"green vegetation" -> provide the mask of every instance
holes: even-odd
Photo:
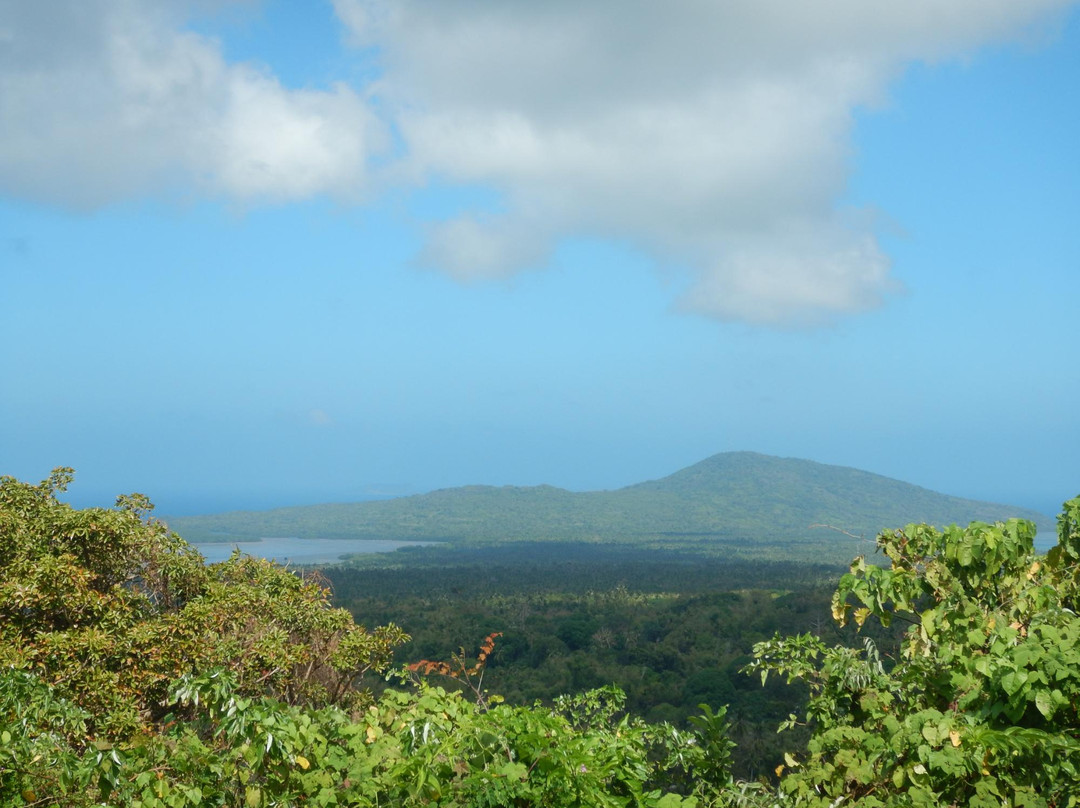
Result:
[[[169,519],[170,525],[194,542],[275,536],[448,541],[456,545],[489,546],[515,542],[564,542],[618,544],[655,549],[674,549],[729,558],[846,562],[856,553],[865,552],[865,545],[841,532],[820,527],[828,524],[869,540],[882,529],[912,520],[941,526],[978,520],[993,521],[1017,515],[1048,525],[1043,515],[943,495],[863,471],[738,451],[717,455],[665,478],[613,491],[574,493],[549,486],[527,487],[468,486],[386,501],[325,505]]]
[[[1080,620],[1080,498],[1067,502],[1059,521],[1059,543],[1044,557],[1032,552],[1033,524],[1019,521],[937,531],[923,524],[880,535],[879,544],[892,565],[882,569],[857,558],[840,582],[833,604],[837,621],[903,621],[908,625],[898,657],[884,660],[869,641],[862,652],[826,645],[809,635],[775,639],[757,646],[755,664],[765,681],[771,672],[809,685],[811,696],[804,716],[814,729],[805,759],[788,759],[790,770],[781,781],[781,792],[795,805],[830,806],[842,801],[865,806],[1075,806],[1080,800]]]
[[[36,487],[2,478],[0,497],[0,665],[28,672],[90,713],[90,731],[112,735],[144,730],[160,718],[168,684],[179,676],[216,667],[228,668],[243,695],[267,694],[307,705],[364,703],[351,682],[368,670],[385,670],[404,634],[392,626],[369,633],[354,623],[347,610],[330,608],[327,590],[319,579],[298,577],[270,562],[236,555],[225,563],[205,567],[201,556],[161,524],[143,518],[151,506],[142,496],[120,497],[117,509],[76,510],[55,499],[71,480],[71,470],[61,469]]]
[[[830,600],[838,634],[831,634],[814,588],[787,593],[701,591],[680,597],[615,590],[580,594],[529,594],[525,583],[500,606],[492,595],[489,612],[528,628],[531,615],[511,611],[530,604],[570,654],[585,674],[592,658],[616,663],[621,652],[646,654],[635,663],[660,688],[685,657],[700,666],[679,687],[679,710],[699,694],[701,709],[683,724],[644,721],[632,708],[638,694],[607,685],[545,703],[513,704],[490,692],[500,674],[512,688],[516,654],[535,650],[507,636],[489,636],[474,663],[464,652],[400,669],[393,687],[370,693],[371,673],[388,671],[405,635],[393,625],[367,632],[331,602],[323,581],[239,556],[209,568],[184,542],[149,517],[145,497],[122,497],[116,509],[75,510],[56,500],[71,476],[62,469],[38,486],[0,478],[0,805],[247,806],[644,806],[651,808],[726,806],[995,806],[1053,808],[1077,805],[1080,791],[1080,498],[1067,503],[1059,522],[1059,544],[1044,556],[1033,551],[1034,524],[1017,520],[941,530],[917,523],[878,536],[881,567],[857,557]],[[716,704],[751,681],[734,675],[744,660],[761,679],[766,706],[783,678],[806,696],[783,721],[790,744],[771,780],[754,783],[734,780],[740,717]],[[723,648],[726,630],[744,623],[739,641]],[[739,643],[754,638],[753,654],[741,659]],[[358,585],[369,570],[344,570]]]
[[[349,598],[358,593],[389,602],[417,596],[432,599],[446,596],[478,598],[558,593],[585,594],[629,586],[641,593],[692,593],[739,589],[790,589],[821,585],[832,586],[847,564],[814,564],[792,561],[765,561],[711,557],[687,552],[631,546],[570,543],[521,542],[491,547],[445,547],[353,556],[349,561],[323,570],[335,585],[335,596]]]
[[[478,594],[467,588],[456,593],[442,587],[429,596],[424,588],[439,577],[436,571],[416,577],[413,595],[398,595],[400,581],[390,580],[384,590],[375,571],[328,570],[337,602],[378,622],[391,620],[410,633],[411,640],[398,649],[397,660],[403,664],[420,659],[445,660],[475,646],[476,638],[494,630],[501,634],[486,661],[482,686],[514,705],[554,704],[557,696],[615,684],[625,695],[627,710],[650,721],[688,729],[703,704],[726,709],[734,741],[732,768],[734,775],[751,779],[770,774],[786,752],[804,749],[806,737],[778,737],[776,726],[804,703],[807,689],[772,678],[766,687],[743,671],[757,642],[768,640],[778,630],[812,632],[829,640],[849,644],[859,641],[853,629],[838,630],[829,616],[830,590],[820,586],[791,592],[706,590],[679,594],[631,592],[624,585],[602,591],[572,593],[530,591],[537,578],[522,583],[526,593]],[[883,648],[895,640],[880,630],[874,633]],[[467,690],[467,684],[443,680],[444,687]],[[674,583],[664,573],[650,583]]]
[[[778,562],[731,561],[668,551],[584,544],[521,543],[489,548],[445,548],[435,553],[358,557],[359,565],[331,567],[323,571],[333,588],[334,602],[349,609],[358,619],[399,625],[412,637],[394,655],[400,665],[420,659],[448,659],[493,630],[501,633],[485,671],[484,686],[516,705],[553,704],[558,695],[613,684],[625,693],[627,709],[651,721],[667,721],[685,729],[703,702],[715,709],[725,705],[738,745],[733,752],[733,773],[749,778],[771,773],[786,751],[803,747],[806,738],[778,737],[775,727],[804,701],[806,689],[771,680],[766,688],[740,670],[750,661],[753,645],[777,632],[813,631],[831,642],[858,643],[854,628],[838,630],[830,616],[830,595],[845,567]],[[885,632],[875,631],[875,637],[886,646]]]

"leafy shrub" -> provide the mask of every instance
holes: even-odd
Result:
[[[840,582],[833,604],[837,621],[899,620],[908,624],[899,658],[880,659],[872,642],[861,651],[827,646],[811,635],[774,639],[756,646],[754,666],[764,679],[772,672],[809,684],[811,694],[805,716],[814,729],[805,761],[789,757],[781,791],[795,804],[814,806],[853,804],[864,806],[1076,806],[1080,778],[1080,620],[1077,616],[1080,549],[1080,498],[1067,502],[1059,523],[1059,544],[1043,557],[1033,551],[1034,524],[1015,520],[939,531],[922,524],[879,535],[878,548],[891,563],[886,569],[857,558]]]
[[[394,648],[407,637],[392,625],[365,632],[346,610],[330,608],[329,591],[317,577],[300,577],[271,562],[235,554],[228,561],[206,567],[200,554],[148,515],[153,506],[141,495],[119,497],[116,509],[93,508],[78,510],[56,500],[73,478],[70,469],[57,469],[47,481],[35,486],[0,477],[0,665],[35,673],[62,697],[88,710],[88,730],[116,738],[150,726],[159,716],[169,682],[182,675],[221,666],[231,670],[244,694],[271,694],[293,703],[359,705],[364,698],[353,686],[362,673],[387,669]]]

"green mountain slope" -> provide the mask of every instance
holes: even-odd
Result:
[[[308,506],[169,519],[170,526],[191,541],[278,536],[375,539],[420,539],[479,545],[543,541],[599,542],[673,548],[737,556],[818,558],[819,551],[835,559],[868,550],[869,542],[857,542],[824,524],[872,540],[879,530],[922,521],[940,525],[1023,517],[1048,528],[1053,524],[1047,516],[1022,509],[956,498],[856,469],[737,451],[714,456],[664,478],[610,491],[576,493],[549,486],[523,487],[467,486],[385,501]]]
[[[712,521],[729,529],[755,533],[768,524],[776,534],[804,535],[809,525],[822,524],[873,537],[880,530],[915,522],[927,522],[938,526],[1021,517],[1051,528],[1053,523],[1046,515],[1025,509],[953,497],[865,471],[804,460],[774,457],[748,452],[731,452],[714,456],[664,478],[623,489],[618,494],[639,499],[649,495],[670,503],[677,502],[700,519]]]

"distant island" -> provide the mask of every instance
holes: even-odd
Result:
[[[919,521],[941,526],[1022,518],[1035,522],[1041,530],[1053,529],[1051,517],[1026,509],[953,497],[862,470],[749,452],[720,453],[663,478],[609,491],[573,492],[551,486],[465,486],[387,500],[316,505],[167,518],[169,526],[190,542],[241,541],[270,536],[310,538],[435,541],[470,547],[557,542],[675,550],[735,558],[834,561],[873,551],[872,540],[880,531]]]

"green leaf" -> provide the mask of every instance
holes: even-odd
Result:
[[[695,808],[699,801],[693,797],[683,797],[673,793],[669,793],[664,795],[653,804],[657,808]]]
[[[1051,719],[1056,709],[1053,697],[1049,691],[1041,690],[1035,694],[1035,703],[1038,710],[1046,719]]]
[[[525,780],[528,773],[528,767],[519,762],[510,762],[497,769],[500,776],[515,780]]]
[[[920,621],[923,629],[926,633],[927,637],[931,638],[934,636],[935,628],[935,622],[936,614],[933,609],[928,609],[920,615]]]
[[[1026,673],[1022,671],[1013,671],[1003,676],[1001,681],[1002,687],[1009,696],[1015,695],[1023,686],[1026,682],[1028,677]]]

